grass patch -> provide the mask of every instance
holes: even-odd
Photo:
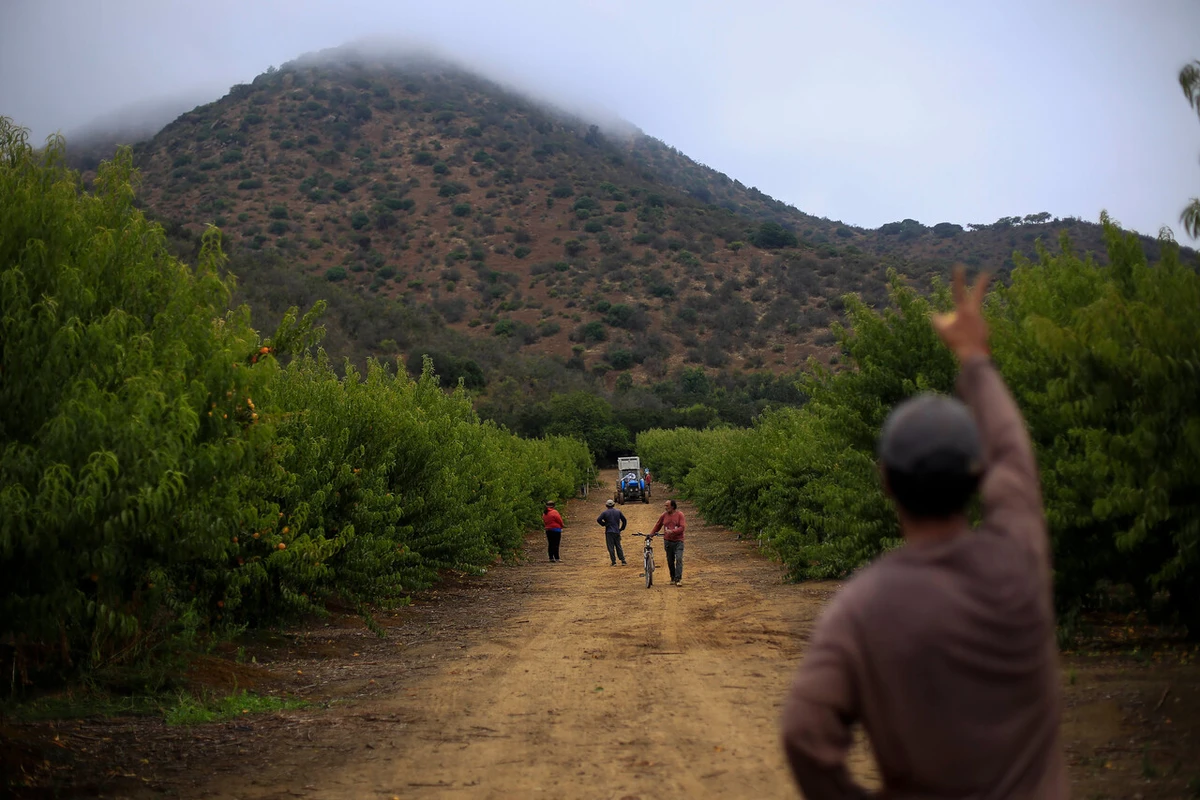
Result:
[[[226,694],[207,691],[198,694],[187,691],[137,695],[117,695],[97,690],[83,690],[50,695],[18,703],[10,703],[0,708],[0,715],[12,721],[29,723],[58,720],[131,716],[161,716],[168,725],[195,725],[231,719],[252,714],[267,713],[304,707],[309,703],[298,698],[261,695],[242,690]]]
[[[307,703],[301,699],[259,695],[241,691],[229,695],[200,697],[184,692],[179,694],[174,705],[164,711],[164,720],[169,725],[195,725],[231,719],[252,714],[267,713],[304,707]]]

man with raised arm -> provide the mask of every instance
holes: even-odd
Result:
[[[894,408],[880,433],[879,456],[885,487],[895,505],[905,542],[847,582],[822,615],[786,701],[781,736],[792,773],[807,800],[873,797],[851,779],[845,765],[854,723],[861,722],[872,744],[888,799],[1058,800],[1069,795],[1059,736],[1061,705],[1049,548],[1035,459],[1021,415],[991,360],[982,308],[986,276],[969,292],[960,268],[954,277],[955,312],[933,317],[935,329],[960,362],[958,392],[965,402],[927,393]],[[977,488],[981,494],[984,521],[971,532],[965,510]]]

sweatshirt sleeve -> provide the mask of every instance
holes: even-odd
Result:
[[[651,532],[653,534],[659,532],[663,525],[664,521],[666,515],[662,513],[659,518]]]
[[[847,597],[835,599],[819,623],[794,680],[785,704],[783,726],[783,746],[793,776],[807,800],[856,800],[872,796],[853,781],[846,767],[846,758],[852,743],[852,727],[858,719],[859,703],[855,681],[857,650],[852,634]]]
[[[623,512],[618,512],[620,516],[620,531],[624,531],[627,525],[627,520]]]
[[[1050,550],[1037,468],[1031,441],[1020,411],[990,358],[978,356],[964,363],[958,379],[958,393],[972,410],[980,430],[985,458],[984,473],[980,489],[984,515],[983,526],[987,530],[1014,538],[1048,565]]]

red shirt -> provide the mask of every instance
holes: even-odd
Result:
[[[663,512],[651,533],[656,533],[661,529],[665,528],[664,539],[668,541],[683,541],[686,524],[683,513],[677,510],[669,512]]]
[[[560,530],[563,528],[563,519],[556,509],[551,508],[547,510],[543,517],[544,528],[551,530],[555,529]]]

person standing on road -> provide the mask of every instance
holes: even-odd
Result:
[[[678,511],[676,501],[672,499],[665,502],[663,512],[652,531],[652,534],[664,530],[664,547],[672,585],[681,586],[682,578],[684,539],[686,524],[683,513]]]
[[[564,524],[560,513],[556,510],[554,501],[548,501],[546,505],[546,510],[543,516],[544,527],[547,539],[549,562],[561,562],[559,551]]]
[[[785,703],[781,737],[794,779],[808,800],[869,797],[850,777],[845,764],[855,722],[864,724],[881,772],[884,796],[1056,800],[1070,795],[1059,731],[1062,704],[1053,605],[1050,549],[1034,452],[1019,410],[990,358],[987,327],[982,312],[986,275],[968,292],[961,269],[954,275],[955,312],[934,317],[933,326],[959,362],[958,392],[964,401],[925,393],[894,408],[880,434],[879,453],[884,485],[896,508],[905,542],[848,581],[823,613]],[[979,532],[971,532],[965,510],[977,487],[982,496],[983,518]]]
[[[623,513],[615,507],[615,502],[609,498],[606,502],[606,510],[602,512],[597,519],[597,524],[604,526],[607,549],[611,560],[610,566],[615,566],[618,558],[623,566],[627,564],[621,543],[621,532],[626,528],[627,520]]]

